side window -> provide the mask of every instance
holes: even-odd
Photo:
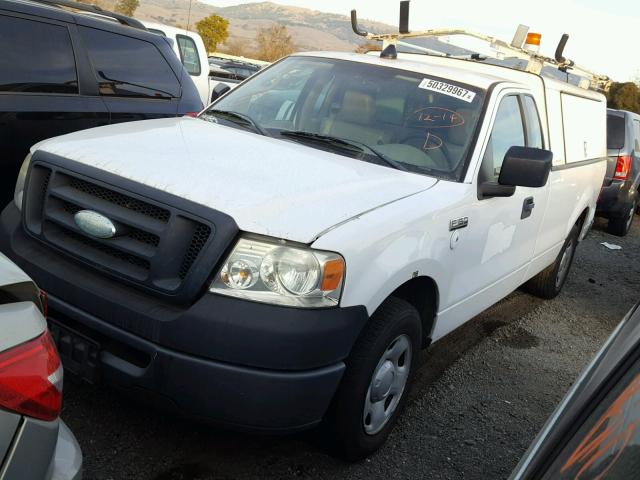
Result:
[[[607,148],[611,150],[617,150],[625,147],[625,140],[626,132],[625,117],[609,113],[607,116]]]
[[[0,92],[43,93],[78,94],[78,86],[75,61],[69,33],[66,27],[19,18],[0,15]]]
[[[198,50],[196,45],[193,39],[187,36],[181,35],[177,35],[177,39],[181,60],[185,68],[190,75],[197,76],[201,75],[201,68]]]
[[[100,94],[107,96],[127,96],[161,98],[179,97],[180,93],[180,85],[169,64],[156,47],[151,43],[122,35],[85,27],[78,28],[89,52],[99,86]]]
[[[640,154],[640,121],[636,120],[633,121],[634,127],[634,148],[636,151],[636,155]]]
[[[525,146],[525,140],[524,129],[519,101],[517,96],[513,95],[503,98],[500,104],[482,163],[479,178],[480,182],[497,182],[499,177],[501,167],[506,153],[513,146]]]
[[[540,149],[544,148],[540,117],[534,98],[528,95],[522,96],[525,115],[527,132],[527,147],[540,148]]]

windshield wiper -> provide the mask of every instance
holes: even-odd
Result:
[[[259,125],[249,116],[245,114],[239,112],[224,110],[212,109],[204,111],[204,115],[212,115],[218,117],[223,117],[232,122],[241,125],[248,126],[256,132],[264,136],[271,136],[266,130]]]
[[[288,137],[320,142],[321,143],[329,144],[352,150],[358,153],[364,153],[364,149],[368,150],[390,167],[403,171],[407,171],[406,167],[400,163],[388,157],[374,148],[364,143],[348,139],[327,135],[304,131],[281,131],[280,135]]]

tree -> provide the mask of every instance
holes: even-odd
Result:
[[[136,10],[140,4],[140,0],[117,0],[114,8],[115,12],[128,16],[133,16]]]
[[[285,25],[273,25],[272,27],[261,29],[258,33],[256,39],[258,46],[256,54],[257,58],[263,60],[271,62],[290,54],[295,51],[295,47]]]
[[[214,52],[218,44],[224,42],[228,37],[228,33],[229,21],[221,16],[215,14],[206,17],[196,23],[196,29],[204,41],[205,47],[208,52]]]
[[[250,56],[248,54],[248,49],[245,42],[239,38],[235,38],[225,43],[225,53],[235,56],[244,57]]]
[[[608,106],[611,108],[631,111],[640,114],[640,87],[636,84],[632,82],[628,82],[624,83],[614,83],[607,94]]]

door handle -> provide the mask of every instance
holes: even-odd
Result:
[[[528,197],[524,200],[523,204],[521,216],[521,219],[525,219],[531,216],[533,210],[535,206],[535,204],[534,197]]]

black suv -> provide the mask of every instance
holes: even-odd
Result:
[[[203,109],[196,87],[165,38],[149,32],[136,20],[86,5],[65,1],[25,0],[0,0],[0,172],[0,205],[4,206],[11,200],[17,175],[22,161],[32,145],[41,140],[78,130],[120,122],[185,115]],[[90,15],[78,11],[94,12]]]
[[[609,219],[608,226],[608,231],[614,235],[625,236],[629,231],[634,219],[634,213],[640,205],[640,199],[638,189],[640,185],[640,115],[625,111],[609,109],[607,117],[607,132],[608,166],[597,208],[598,215]]]

